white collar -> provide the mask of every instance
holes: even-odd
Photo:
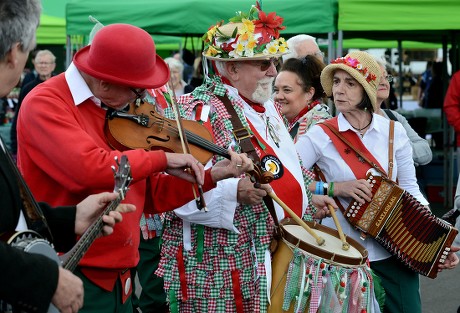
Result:
[[[65,77],[75,104],[77,106],[82,103],[88,99],[91,99],[96,105],[101,106],[101,100],[94,96],[94,95],[90,89],[80,73],[76,67],[73,62],[72,62],[68,68],[65,72]]]

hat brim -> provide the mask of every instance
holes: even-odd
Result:
[[[366,80],[362,74],[347,65],[343,64],[329,64],[322,70],[320,78],[323,89],[328,97],[332,96],[332,92],[333,78],[334,72],[338,70],[344,70],[349,74],[362,86],[369,97],[371,101],[373,107],[376,108],[377,106],[376,92]]]
[[[156,55],[155,66],[151,71],[145,73],[142,77],[138,77],[127,79],[98,71],[90,67],[88,63],[89,52],[90,50],[90,44],[77,52],[74,57],[73,62],[78,69],[94,77],[111,83],[123,85],[136,88],[158,88],[164,86],[169,81],[170,73],[168,66],[160,56]],[[125,70],[129,72],[129,69]]]
[[[280,53],[268,55],[262,54],[264,55],[258,55],[251,57],[228,58],[224,58],[218,57],[208,56],[203,53],[204,56],[209,60],[217,61],[230,62],[244,61],[261,60],[268,60],[272,58],[278,58],[287,53]]]

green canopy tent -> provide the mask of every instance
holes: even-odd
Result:
[[[58,17],[46,15],[45,13],[40,16],[40,24],[37,30],[37,44],[54,45],[54,44],[59,45],[66,45],[66,34],[65,25],[66,23],[65,18]]]
[[[339,0],[338,5],[339,18],[338,19],[338,30],[343,31],[346,38],[363,38],[385,40],[407,40],[427,42],[442,42],[442,36],[449,35],[449,30],[460,30],[460,1],[456,0],[419,0],[417,1],[409,0]]]
[[[249,11],[251,5],[255,4],[255,1],[245,0],[221,0],[213,2],[208,0],[158,0],[154,1],[142,0],[125,1],[121,0],[77,0],[68,2],[66,9],[67,35],[87,35],[93,27],[88,21],[88,16],[92,15],[104,24],[121,23],[126,23],[138,26],[153,34],[184,36],[188,35],[197,36],[203,35],[211,25],[234,16],[236,11]],[[334,0],[304,0],[296,1],[262,0],[262,9],[267,12],[274,11],[285,19],[284,25],[288,28],[282,33],[291,35],[300,33],[321,34],[335,31]]]
[[[87,37],[94,25],[88,21],[88,16],[92,15],[105,25],[115,23],[128,23],[142,28],[151,34],[157,43],[167,43],[158,35],[177,36],[185,38],[200,37],[206,32],[209,27],[222,20],[226,21],[238,11],[249,11],[251,5],[256,3],[252,0],[221,0],[214,2],[207,0],[158,0],[154,1],[142,0],[125,1],[121,0],[75,0],[68,2],[66,9],[66,32],[70,42],[75,42],[75,38],[83,42],[81,36]],[[300,0],[292,1],[270,0],[260,1],[265,12],[276,12],[285,19],[286,30],[282,31],[282,35],[286,37],[301,33],[306,33],[316,36],[324,36],[328,33],[336,31],[336,0]],[[201,44],[198,40],[199,46],[194,45],[196,49],[201,49]],[[192,40],[187,40],[188,44]]]
[[[66,29],[65,10],[65,6],[68,0],[42,0],[42,13],[40,19],[40,24],[37,30],[37,44],[42,45],[66,45]]]
[[[339,0],[338,5],[339,16],[338,21],[338,30],[341,38],[362,38],[378,40],[397,40],[400,56],[402,51],[402,42],[406,40],[442,44],[443,50],[445,91],[447,87],[447,48],[450,44],[454,57],[452,66],[454,70],[459,68],[458,59],[458,38],[460,34],[460,1],[454,0]],[[444,145],[444,206],[449,209],[452,207],[453,197],[452,192],[454,172],[452,141],[454,141],[453,132],[443,118],[444,128],[443,132],[444,142],[449,144]]]

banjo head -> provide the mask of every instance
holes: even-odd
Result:
[[[18,232],[11,237],[8,241],[9,245],[25,252],[39,254],[43,255],[55,261],[60,265],[61,262],[56,252],[53,248],[50,242],[43,238],[35,231],[28,230],[26,231]]]

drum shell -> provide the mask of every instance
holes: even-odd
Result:
[[[268,308],[268,313],[279,313],[294,312],[294,303],[292,302],[288,311],[283,311],[282,307],[284,298],[284,293],[289,265],[293,258],[294,254],[291,246],[297,246],[303,250],[307,255],[317,260],[321,259],[323,263],[339,265],[343,267],[354,268],[367,268],[366,264],[368,253],[366,249],[353,239],[347,237],[347,242],[358,251],[363,256],[359,258],[349,257],[345,255],[339,256],[333,252],[329,252],[317,246],[314,246],[292,235],[285,229],[284,225],[297,225],[294,220],[288,219],[284,219],[280,224],[281,233],[282,239],[279,240],[277,249],[272,257],[272,279],[270,299],[270,304]],[[339,235],[337,231],[331,228],[312,222],[306,222],[311,228],[319,234],[326,233],[335,237],[339,240]]]

